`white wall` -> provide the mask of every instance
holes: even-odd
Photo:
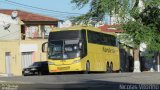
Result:
[[[38,51],[38,45],[36,44],[20,44],[20,52],[27,52]]]
[[[19,22],[20,20],[18,18],[14,19],[12,19],[10,15],[2,14],[0,12],[0,40],[16,40],[20,39],[21,34],[20,36],[20,34],[21,30]],[[6,30],[5,28],[6,26]]]

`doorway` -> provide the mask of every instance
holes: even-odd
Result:
[[[5,69],[6,73],[7,74],[11,74],[11,53],[9,52],[5,52],[5,59],[6,71]]]

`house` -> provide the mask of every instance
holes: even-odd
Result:
[[[116,27],[120,26],[116,24],[110,25],[105,24],[98,27],[99,28],[104,32],[115,33],[122,33],[124,31],[122,30],[117,30]]]
[[[47,60],[47,56],[46,53],[42,53],[41,49],[42,43],[47,42],[47,40],[50,30],[54,29],[53,28],[58,26],[59,19],[53,18],[46,16],[41,15],[28,12],[20,10],[14,10],[0,9],[0,13],[4,15],[3,17],[1,15],[0,18],[0,63],[1,68],[0,69],[0,73],[2,73],[8,75],[22,75],[22,69],[29,66],[30,65],[34,62],[39,61],[43,61]],[[4,19],[5,16],[6,19]]]
[[[20,38],[19,31],[20,33],[20,27],[21,23],[19,18],[15,19],[12,19],[10,15],[8,15],[0,13],[0,40],[19,40]],[[13,29],[11,31],[11,28],[15,28]]]
[[[46,16],[41,15],[28,12],[20,10],[12,10],[0,9],[0,13],[6,14],[8,15],[12,15],[13,12],[17,13],[17,17],[18,17],[22,20],[24,24],[20,26],[22,27],[21,28],[22,40],[27,39],[31,39],[40,38],[42,39],[47,38],[49,33],[51,29],[58,26],[58,22],[59,20],[55,18],[53,18]]]

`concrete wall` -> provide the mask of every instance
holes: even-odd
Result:
[[[132,72],[133,70],[133,62],[134,64],[133,55],[133,49],[130,47],[122,45],[120,45],[120,62],[121,68],[121,72]]]
[[[10,52],[11,54],[11,65],[10,63],[11,70],[11,74],[16,75],[22,75],[22,62],[21,62],[22,60],[21,59],[23,50],[22,52],[21,48],[22,50],[21,46],[22,44],[25,45],[35,45],[37,48],[37,50],[32,49],[32,50],[26,47],[28,50],[29,51],[23,51],[25,52],[30,52],[30,51],[34,52],[34,60],[33,62],[39,61],[43,61],[47,60],[47,55],[46,53],[42,53],[41,49],[42,43],[48,41],[46,40],[21,40],[23,41],[17,40],[11,40],[9,41],[0,41],[0,74],[6,74],[6,63],[5,52]]]
[[[42,45],[42,43],[47,42],[47,39],[31,39],[21,40],[21,27],[22,21],[19,20],[19,18],[13,19],[12,19],[10,15],[1,14],[0,12],[0,74],[6,74],[6,59],[5,54],[6,52],[10,52],[11,60],[10,66],[11,74],[16,75],[22,75],[22,52],[32,52],[33,56],[32,55],[33,61],[34,62],[39,61],[43,61],[47,60],[47,55],[46,53],[42,53],[41,49]]]
[[[28,52],[31,51],[35,52],[35,59],[34,57],[35,60],[33,61],[46,61],[47,59],[47,54],[46,53],[42,53],[41,47],[42,49],[42,43],[47,42],[47,40],[43,40],[45,39],[41,40],[43,39],[39,40],[22,40],[20,43],[20,45],[25,45],[29,47],[30,46],[32,46],[32,49],[29,49],[28,47]],[[22,49],[24,48],[20,48],[20,52],[24,52],[23,51]],[[26,52],[27,52],[27,51],[26,50]]]
[[[5,42],[1,41],[0,44],[0,64],[1,68],[0,69],[0,73],[6,73],[6,61],[4,60],[6,60],[5,56],[5,52],[10,52],[11,54],[11,61],[10,68],[11,66],[10,70],[11,68],[11,73],[17,75],[21,75],[21,61],[19,55],[20,57],[20,52],[18,51],[19,47],[19,41],[3,41]]]
[[[12,19],[10,15],[1,14],[0,12],[0,40],[19,40],[20,38],[21,33],[20,35],[21,30],[20,26],[20,22],[19,18],[13,19]]]

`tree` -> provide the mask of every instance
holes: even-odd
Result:
[[[125,30],[125,32],[129,40],[130,39],[131,40],[134,47],[134,58],[135,64],[134,71],[140,71],[139,64],[139,48],[141,43],[146,43],[149,48],[154,51],[160,51],[160,48],[157,46],[160,46],[160,39],[158,36],[160,35],[159,33],[159,29],[160,25],[159,24],[160,16],[159,12],[160,0],[73,0],[70,2],[74,4],[80,9],[84,7],[84,6],[89,4],[90,6],[90,10],[85,14],[78,17],[72,18],[77,22],[82,22],[80,21],[87,22],[92,18],[95,17],[99,18],[99,20],[103,20],[106,14],[107,15],[117,15],[119,19],[119,21],[118,21],[121,25],[123,30]],[[158,15],[158,18],[156,18],[157,16],[155,15]]]

